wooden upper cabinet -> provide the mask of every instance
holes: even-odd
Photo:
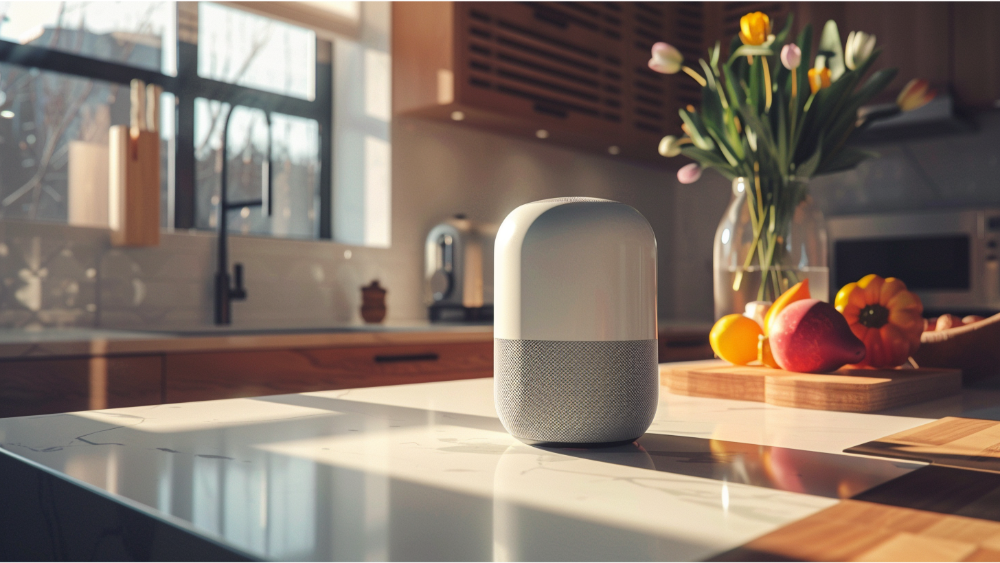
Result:
[[[680,132],[677,108],[699,100],[699,89],[682,75],[662,76],[647,69],[652,44],[663,39],[679,47],[686,57],[698,57],[703,47],[703,7],[700,3],[398,2],[393,4],[393,101],[395,114],[449,120],[526,138],[544,138],[548,142],[662,164],[668,162],[655,152],[661,136]]]
[[[951,22],[954,35],[951,73],[953,90],[960,103],[965,106],[980,108],[1000,108],[1000,2],[958,2],[949,4],[951,11]]]

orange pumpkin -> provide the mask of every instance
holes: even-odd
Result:
[[[918,349],[924,324],[922,302],[916,294],[909,292],[903,282],[895,278],[883,278],[872,273],[855,283],[846,284],[838,293],[835,300],[835,308],[842,313],[848,322],[853,333],[866,345],[866,357],[857,367],[889,368],[901,365]]]

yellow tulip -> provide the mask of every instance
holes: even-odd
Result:
[[[827,68],[818,69],[814,68],[808,69],[808,79],[811,90],[813,94],[817,93],[820,89],[829,87],[831,84],[831,71]]]
[[[740,31],[739,36],[743,43],[747,45],[762,45],[768,38],[771,33],[771,24],[768,16],[760,11],[747,14],[740,19]]]

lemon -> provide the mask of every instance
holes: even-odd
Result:
[[[756,321],[738,314],[730,314],[719,319],[712,328],[709,337],[711,347],[717,356],[733,364],[740,365],[745,365],[758,358],[758,337],[762,335],[763,331]]]

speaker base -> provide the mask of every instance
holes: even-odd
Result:
[[[505,429],[514,437],[527,443],[563,444],[567,447],[599,447],[603,444],[628,443],[646,432],[655,416],[658,404],[659,382],[656,339],[628,341],[564,341],[495,339],[494,394],[497,414]]]
[[[586,443],[540,441],[518,438],[517,439],[523,443],[530,446],[542,448],[562,448],[585,449],[596,449],[617,447],[634,443],[639,437],[630,439],[608,442]]]

